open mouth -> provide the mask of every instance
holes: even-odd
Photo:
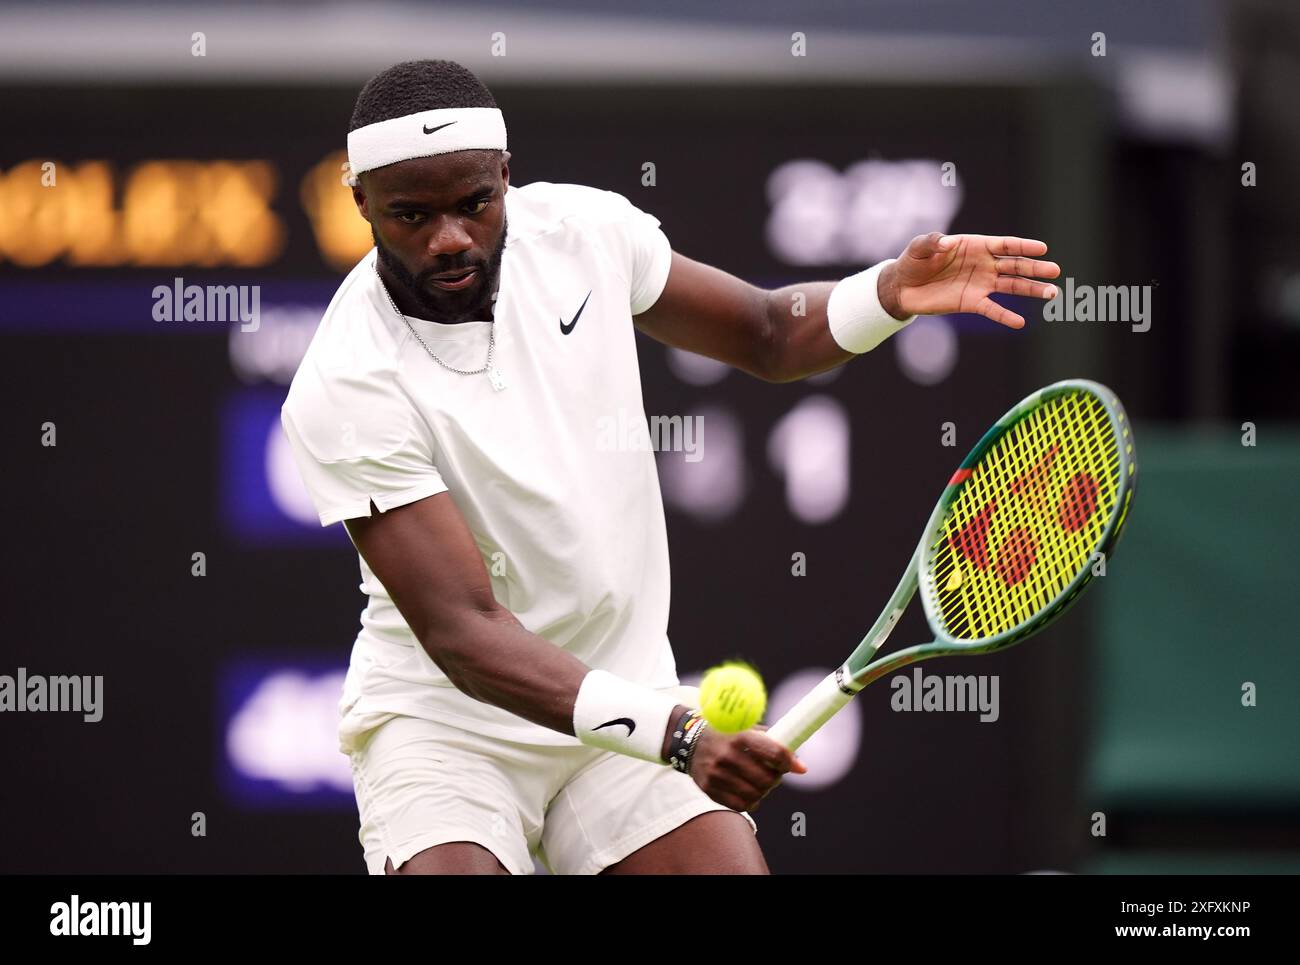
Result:
[[[433,284],[440,289],[452,291],[463,289],[474,283],[478,275],[478,268],[470,269],[459,275],[430,279]]]

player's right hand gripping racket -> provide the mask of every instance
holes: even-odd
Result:
[[[1112,391],[1094,381],[1068,380],[1040,389],[1013,408],[984,435],[948,482],[903,577],[881,615],[845,663],[816,686],[769,729],[766,734],[794,751],[870,682],[914,662],[944,655],[989,653],[1020,642],[1046,627],[1074,602],[1104,565],[1119,537],[1131,503],[1137,476],[1133,438],[1123,407]],[[924,612],[936,640],[873,661],[919,586]]]

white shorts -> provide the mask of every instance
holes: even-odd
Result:
[[[386,858],[396,868],[421,851],[439,844],[468,840],[487,849],[513,874],[532,874],[534,853],[554,874],[595,874],[700,814],[728,808],[713,801],[687,776],[667,767],[597,748],[532,745],[499,740],[437,722],[405,716],[386,721],[368,735],[350,757],[360,818],[359,836],[369,874],[384,874]],[[698,705],[698,688],[672,688],[688,706]]]

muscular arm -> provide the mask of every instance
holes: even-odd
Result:
[[[572,735],[572,711],[578,689],[589,668],[566,651],[527,631],[511,612],[498,604],[475,541],[450,494],[446,492],[385,512],[345,522],[356,547],[386,589],[423,648],[457,688],[471,697],[506,709],[537,724]]]
[[[572,735],[574,702],[588,667],[569,652],[526,630],[511,612],[497,602],[475,541],[450,494],[445,492],[389,511],[349,520],[345,523],[360,554],[388,591],[409,626],[431,658],[459,690],[476,699],[497,706],[547,728]]]
[[[692,260],[674,251],[665,289],[651,308],[633,319],[638,329],[665,344],[717,359],[768,382],[791,382],[833,368],[856,356],[835,344],[826,321],[826,305],[835,282],[812,282],[766,291],[714,267]]]
[[[837,345],[827,323],[826,308],[835,282],[807,282],[766,292],[722,271],[673,252],[666,286],[654,306],[633,319],[638,329],[665,344],[714,358],[770,382],[793,382],[835,367],[856,356]],[[992,299],[994,293],[1048,299],[1056,297],[1056,287],[1035,279],[1059,277],[1058,264],[1037,258],[1048,250],[1044,242],[1011,236],[950,235],[933,232],[913,238],[904,251],[881,270],[876,281],[878,302],[890,316],[901,321],[914,314],[977,313],[1010,328],[1023,328],[1026,319]]]

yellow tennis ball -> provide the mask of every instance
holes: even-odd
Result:
[[[766,707],[766,690],[761,678],[754,668],[742,662],[728,662],[708,670],[700,684],[701,710],[709,724],[722,733],[734,733],[749,729],[760,721]]]

